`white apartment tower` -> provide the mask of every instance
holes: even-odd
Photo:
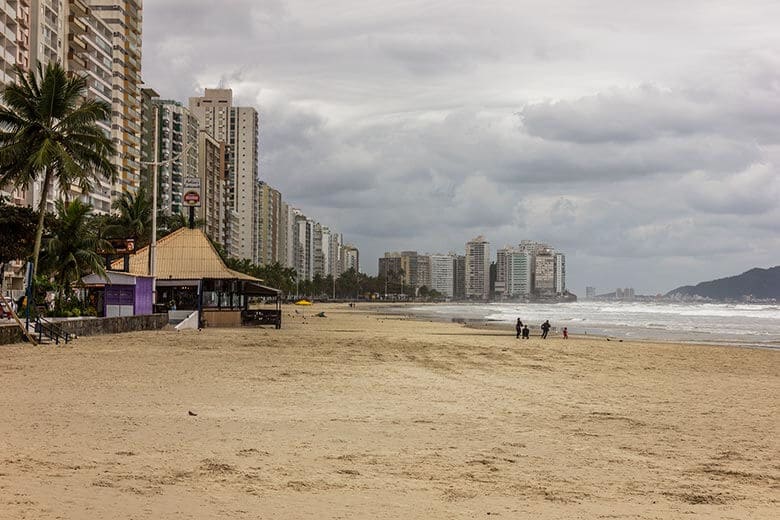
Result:
[[[490,254],[489,243],[483,236],[479,236],[466,243],[465,254],[465,294],[466,298],[487,300],[489,296],[490,284]]]
[[[519,248],[506,247],[497,251],[496,276],[496,283],[495,288],[496,294],[506,298],[515,298],[529,295],[532,287],[531,282],[531,276],[532,254]]]
[[[141,86],[141,46],[142,0],[88,0],[90,11],[94,16],[100,19],[110,28],[112,36],[113,83],[111,135],[117,149],[117,154],[114,161],[118,171],[118,177],[113,187],[113,195],[117,196],[123,192],[135,193],[140,185]]]
[[[228,89],[206,89],[203,97],[190,97],[189,104],[190,110],[198,120],[200,127],[210,133],[213,137],[227,145],[228,166],[226,173],[225,196],[225,223],[221,241],[231,256],[248,259],[255,263],[259,261],[257,216],[258,188],[258,154],[259,120],[257,111],[251,107],[232,107],[232,91]]]
[[[555,253],[554,258],[554,289],[557,294],[563,294],[566,290],[566,268],[565,255],[562,253]]]
[[[353,244],[348,244],[342,247],[343,261],[343,267],[345,272],[353,268],[355,272],[360,272],[359,255],[359,250]]]
[[[87,83],[87,97],[113,105],[113,32],[106,22],[96,16],[89,7],[87,0],[67,0],[69,13],[66,26],[67,54],[67,71],[86,77]],[[90,192],[84,193],[76,186],[70,186],[70,198],[78,198],[92,206],[95,213],[108,214],[111,210],[113,187],[111,181],[101,177],[94,181]],[[111,121],[104,121],[97,123],[107,137],[111,137]],[[60,194],[56,187],[51,192],[56,199]]]
[[[454,294],[454,270],[455,264],[453,256],[449,255],[430,255],[430,289],[434,290],[448,298],[452,298]]]
[[[282,215],[282,204],[281,193],[260,180],[258,184],[258,258],[261,265],[268,265],[281,261],[280,248],[280,234]]]
[[[534,277],[534,290],[537,295],[542,296],[549,296],[555,293],[555,255],[553,249],[545,249],[535,254]]]
[[[183,191],[183,183],[185,179],[199,177],[198,122],[189,110],[176,101],[158,99],[153,101],[155,108],[157,147],[157,156],[155,161],[161,163],[158,167],[158,210],[160,214],[173,215],[184,213],[182,201]]]

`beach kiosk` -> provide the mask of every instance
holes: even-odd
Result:
[[[105,277],[97,274],[92,274],[85,276],[81,279],[81,286],[85,292],[86,299],[100,317],[114,317],[148,315],[153,314],[152,295],[152,277],[145,275],[135,275],[123,272],[107,271]]]
[[[197,311],[200,325],[208,327],[233,327],[269,324],[281,329],[281,291],[263,285],[261,280],[228,268],[201,229],[181,228],[157,241],[155,257],[156,292],[155,310],[168,312],[171,323],[181,322]],[[128,265],[130,274],[149,274],[149,246],[145,246],[130,257]],[[121,269],[124,263],[120,260],[111,264],[114,269]]]

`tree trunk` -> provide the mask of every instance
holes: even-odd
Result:
[[[48,167],[44,171],[44,177],[39,206],[39,216],[36,231],[33,255],[33,278],[36,276],[37,272],[39,256],[41,247],[43,230],[44,226],[46,209],[46,201],[48,194],[50,180],[50,171]]]

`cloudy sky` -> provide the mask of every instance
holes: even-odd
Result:
[[[466,241],[482,233],[495,249],[527,239],[544,240],[567,254],[568,286],[581,296],[587,284],[604,292],[628,285],[643,293],[665,292],[678,286],[780,264],[780,4],[775,0],[523,0],[478,2],[461,0],[145,0],[143,78],[163,96],[184,101],[208,87],[231,87],[239,104],[256,106],[261,114],[261,177],[308,215],[341,232],[360,248],[362,269],[374,275],[383,251],[410,249],[426,252],[463,251]]]

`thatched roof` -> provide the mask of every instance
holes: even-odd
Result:
[[[213,246],[201,229],[181,228],[157,241],[155,260],[156,258],[155,274],[158,279],[171,279],[175,280],[196,279],[234,279],[260,282],[261,280],[230,269],[226,266]],[[129,274],[148,275],[149,246],[140,249],[129,258]],[[123,269],[123,260],[119,259],[112,262],[112,269],[119,270]]]

